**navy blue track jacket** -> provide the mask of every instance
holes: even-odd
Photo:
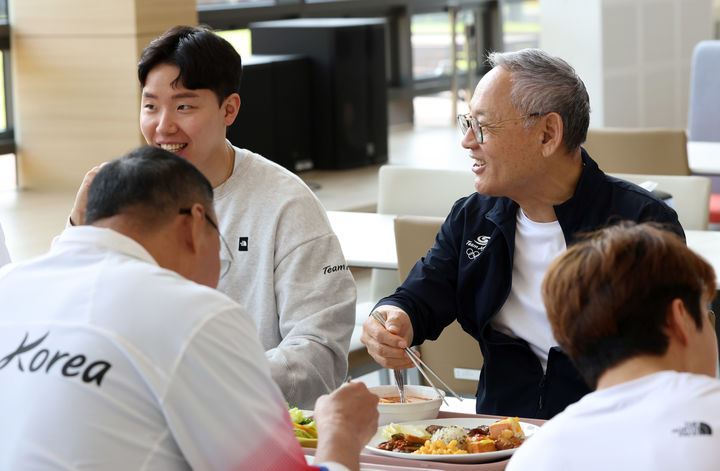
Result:
[[[557,346],[551,349],[545,374],[537,357],[524,340],[508,336],[490,327],[490,319],[499,312],[510,292],[517,210],[519,206],[509,198],[484,196],[476,193],[456,201],[426,257],[418,261],[403,283],[394,294],[379,301],[377,306],[388,304],[399,307],[409,314],[414,332],[413,346],[436,338],[456,318],[464,330],[478,341],[484,357],[484,362],[477,390],[477,413],[534,418],[550,418],[587,393],[589,389],[567,356]],[[582,158],[584,167],[574,194],[569,200],[554,208],[567,245],[571,244],[578,233],[587,232],[623,220],[660,222],[669,224],[669,229],[685,237],[674,210],[652,194],[633,184],[604,174],[583,149]]]

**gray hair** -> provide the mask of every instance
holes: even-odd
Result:
[[[584,84],[571,65],[562,59],[550,55],[539,49],[524,49],[519,51],[503,53],[493,52],[488,55],[488,61],[491,67],[501,67],[510,72],[512,85],[511,104],[523,114],[543,114],[555,112],[561,116],[563,124],[563,143],[569,151],[575,150],[585,141],[589,124],[590,107],[588,94]],[[534,121],[526,121],[528,127]]]

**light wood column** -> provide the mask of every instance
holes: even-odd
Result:
[[[119,156],[144,142],[138,124],[140,93],[136,70],[140,54],[150,41],[175,24],[197,24],[196,0],[11,0],[9,9],[11,26],[11,55],[19,186],[24,189],[74,189],[78,187],[86,171],[99,163]]]

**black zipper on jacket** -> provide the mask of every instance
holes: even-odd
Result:
[[[546,373],[544,372],[542,377],[539,383],[539,389],[538,408],[538,412],[542,411],[544,406],[544,390],[546,379]]]

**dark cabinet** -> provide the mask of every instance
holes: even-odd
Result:
[[[253,54],[299,54],[310,58],[309,118],[311,159],[316,169],[341,169],[386,162],[388,150],[387,92],[385,66],[385,23],[383,19],[296,19],[250,23]],[[288,75],[282,79],[287,87],[294,87],[294,76]],[[283,113],[294,114],[292,109],[285,109]]]

